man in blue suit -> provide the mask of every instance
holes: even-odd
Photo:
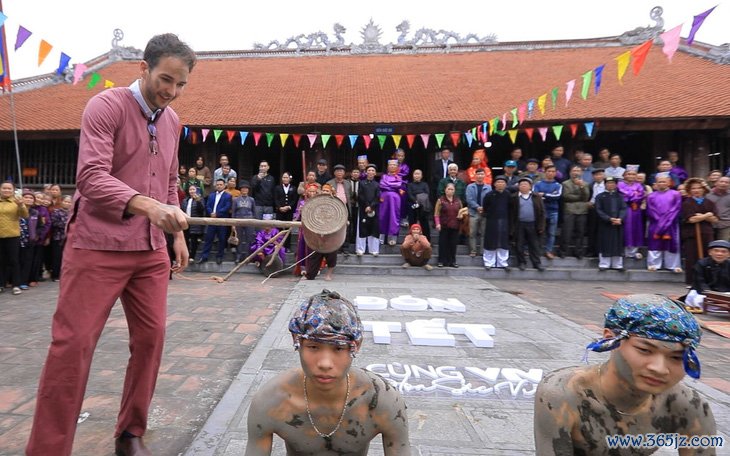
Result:
[[[232,205],[232,197],[225,189],[226,185],[224,179],[218,179],[215,183],[215,188],[216,192],[208,196],[206,207],[206,213],[209,217],[216,218],[230,218]],[[206,229],[203,251],[200,258],[195,262],[199,264],[207,262],[213,242],[216,237],[218,238],[218,246],[216,263],[221,265],[227,242],[230,227],[209,225]]]

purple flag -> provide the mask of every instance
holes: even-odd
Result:
[[[32,34],[29,30],[22,26],[19,26],[19,27],[16,39],[15,47],[15,51],[17,51],[25,42]]]
[[[594,93],[597,95],[600,89],[601,84],[602,80],[602,73],[605,66],[605,64],[595,68],[594,73],[595,76],[594,79],[595,88]]]
[[[694,16],[692,26],[688,37],[686,41],[687,45],[692,45],[696,33],[699,29],[709,14],[715,9],[717,5],[710,9],[698,15]]]

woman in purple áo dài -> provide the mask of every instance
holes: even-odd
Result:
[[[637,179],[638,165],[628,165],[623,175],[623,179],[618,184],[618,190],[623,196],[627,206],[625,222],[624,223],[624,234],[625,256],[629,258],[643,259],[642,254],[638,252],[638,248],[645,245],[645,230],[643,217],[643,213],[641,207],[646,195],[644,187]]]
[[[398,160],[393,159],[388,161],[387,173],[381,177],[379,185],[381,192],[380,200],[379,221],[380,232],[382,236],[387,236],[388,245],[394,246],[400,229],[401,199],[401,194],[405,193],[403,189],[402,179],[398,173],[399,169],[399,165]]]

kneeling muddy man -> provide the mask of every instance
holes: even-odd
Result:
[[[587,349],[599,352],[612,351],[608,361],[597,366],[563,368],[547,375],[538,386],[535,402],[534,425],[536,451],[537,455],[621,455],[650,454],[662,447],[677,448],[681,455],[714,455],[718,440],[714,418],[708,403],[692,388],[681,382],[686,373],[697,380],[700,376],[700,363],[694,351],[699,346],[701,333],[698,322],[681,304],[660,295],[640,294],[619,298],[606,313],[603,338],[588,345]],[[695,447],[701,435],[714,437],[714,443],[708,445],[708,439],[701,439],[706,448]]]
[[[410,449],[405,401],[398,392],[376,375],[359,368],[352,368],[352,362],[362,343],[363,326],[353,304],[336,293],[324,290],[303,303],[289,325],[295,348],[299,353],[301,366],[282,373],[264,385],[253,398],[248,415],[248,440],[246,455],[271,455],[273,433],[284,439],[288,455],[310,454],[366,455],[372,439],[381,434],[385,455],[410,455]]]

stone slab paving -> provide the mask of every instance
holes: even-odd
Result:
[[[287,368],[299,364],[286,328],[293,311],[303,299],[326,288],[337,291],[353,300],[357,296],[374,296],[390,299],[403,295],[425,298],[456,298],[466,305],[466,312],[404,311],[399,310],[361,311],[362,320],[409,322],[419,319],[444,318],[449,323],[492,324],[496,329],[493,348],[478,348],[463,335],[457,335],[454,347],[428,347],[410,345],[407,333],[392,333],[391,345],[374,344],[372,333],[366,333],[365,344],[354,364],[360,367],[381,364],[371,368],[379,372],[388,372],[394,377],[408,373],[405,366],[440,367],[443,375],[462,375],[465,381],[471,383],[472,392],[434,391],[404,391],[408,409],[413,455],[461,455],[534,454],[532,417],[534,381],[507,381],[510,371],[500,370],[496,378],[478,376],[466,368],[511,368],[520,370],[518,379],[529,377],[530,369],[541,369],[545,372],[561,367],[580,364],[585,344],[596,336],[596,328],[603,317],[594,318],[591,310],[583,310],[589,323],[576,323],[540,306],[535,305],[482,279],[469,277],[436,277],[378,281],[337,274],[334,281],[301,281],[293,290],[207,422],[185,454],[190,455],[240,455],[245,450],[247,414],[251,398],[260,385]],[[709,400],[723,436],[727,439],[730,428],[730,396],[700,381],[691,384]],[[554,301],[572,295],[572,283],[563,282],[561,288],[545,290]],[[513,288],[540,294],[541,282],[520,281],[506,284]],[[432,380],[424,373],[419,380],[412,375],[404,380],[411,385],[433,386]],[[601,297],[594,301],[601,314],[611,301]],[[283,442],[276,437],[273,455],[285,454]],[[381,442],[373,441],[370,454],[383,454]],[[591,363],[601,362],[607,355],[591,354]],[[456,388],[460,382],[453,380],[447,383],[435,382]],[[730,454],[729,446],[717,454]]]

